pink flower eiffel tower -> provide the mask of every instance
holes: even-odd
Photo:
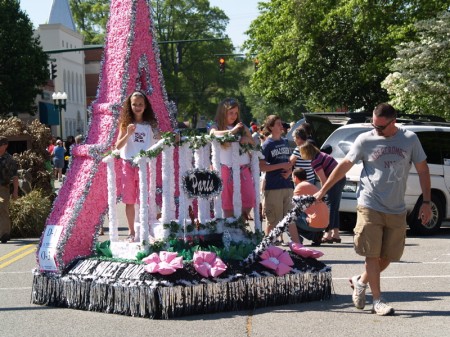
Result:
[[[170,116],[174,108],[168,101],[160,66],[159,51],[154,31],[149,0],[111,0],[110,12],[97,97],[90,107],[91,119],[87,139],[85,144],[74,147],[72,163],[65,182],[60,190],[50,215],[46,222],[46,227],[40,241],[37,257],[40,270],[59,273],[74,259],[91,255],[94,249],[97,233],[107,209],[107,188],[106,165],[102,162],[103,154],[112,148],[118,133],[118,121],[122,103],[129,94],[138,89],[146,92],[158,119],[161,131],[169,131],[173,129],[174,121]]]

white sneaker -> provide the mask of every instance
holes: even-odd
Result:
[[[366,296],[365,292],[367,288],[367,285],[363,286],[358,282],[361,276],[357,275],[350,278],[349,281],[353,290],[352,299],[354,304],[357,309],[364,309],[366,302]]]
[[[393,308],[384,302],[380,299],[381,300],[374,301],[372,311],[372,313],[376,313],[377,315],[384,316],[391,315],[395,313],[395,312],[394,308]]]

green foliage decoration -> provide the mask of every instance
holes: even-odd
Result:
[[[51,179],[52,173],[47,164],[50,162],[50,156],[47,150],[51,136],[51,132],[49,128],[35,119],[30,123],[26,123],[17,117],[11,117],[7,119],[0,119],[0,134],[8,137],[23,136],[29,139],[31,143],[31,147],[27,150],[21,153],[14,154],[14,157],[18,164],[20,170],[31,170],[32,181],[30,181],[32,189],[40,189],[48,195],[53,194],[53,189],[51,185]]]
[[[96,255],[101,256],[112,258],[112,252],[110,248],[110,240],[107,240],[103,242],[97,242],[96,245]]]
[[[11,200],[9,209],[12,228],[11,229],[11,237],[39,237],[42,233],[44,229],[46,220],[51,210],[51,203],[50,196],[41,190],[36,189],[16,200]]]

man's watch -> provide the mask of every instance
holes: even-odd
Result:
[[[430,201],[422,201],[422,204],[430,204]]]

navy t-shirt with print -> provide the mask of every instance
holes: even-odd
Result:
[[[286,139],[282,138],[278,140],[274,140],[270,137],[262,144],[262,152],[265,158],[265,161],[269,164],[276,164],[288,162],[291,154],[291,149]],[[266,181],[265,189],[268,190],[280,189],[289,188],[293,188],[293,184],[290,177],[287,179],[283,178],[282,173],[283,170],[278,170],[267,172],[265,177]]]

